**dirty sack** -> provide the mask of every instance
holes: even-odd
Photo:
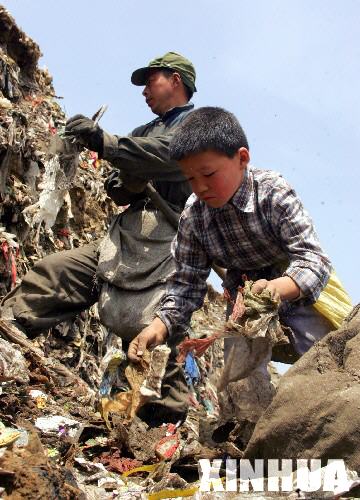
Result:
[[[274,300],[269,291],[265,289],[259,294],[253,293],[251,289],[253,281],[246,281],[243,288],[238,292],[232,313],[225,327],[224,354],[224,369],[218,387],[219,391],[223,390],[230,382],[246,378],[256,369],[264,371],[271,358],[272,346],[279,344],[288,344],[288,340],[279,321],[278,309],[280,304],[280,300]]]
[[[329,334],[316,344],[294,364],[281,379],[276,395],[258,422],[245,452],[245,458],[259,457],[268,458],[278,457],[287,458],[301,458],[344,459],[347,466],[359,473],[360,469],[360,402],[360,370],[359,366],[360,346],[360,306],[358,304],[340,328]]]
[[[233,306],[233,311],[225,327],[224,350],[224,368],[217,387],[221,419],[220,424],[234,419],[245,428],[253,428],[265,409],[270,404],[275,392],[275,386],[272,380],[272,376],[268,369],[268,365],[271,359],[272,347],[279,344],[284,344],[289,342],[279,321],[278,310],[280,302],[272,299],[268,290],[264,290],[261,294],[255,294],[251,291],[252,281],[245,281],[244,288],[239,291]]]
[[[166,279],[174,271],[174,266],[170,252],[170,245],[174,235],[174,229],[161,212],[152,208],[135,209],[129,208],[115,218],[107,235],[101,243],[97,276],[102,285],[99,301],[99,313],[102,323],[118,335],[127,340],[131,339],[152,321],[155,310],[164,292]]]

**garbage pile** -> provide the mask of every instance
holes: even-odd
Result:
[[[0,295],[4,295],[8,290],[16,285],[21,277],[36,260],[51,252],[72,248],[101,237],[105,232],[109,219],[118,209],[106,195],[103,188],[104,180],[111,168],[107,162],[98,160],[95,154],[89,151],[75,152],[77,172],[69,172],[69,165],[63,165],[70,157],[63,154],[61,170],[54,167],[58,156],[55,150],[59,143],[58,136],[65,124],[65,116],[56,97],[51,77],[46,69],[40,69],[37,64],[41,53],[37,44],[18,28],[13,18],[0,5],[0,219]],[[68,177],[66,189],[60,189],[60,173]],[[47,205],[43,196],[48,196]]]

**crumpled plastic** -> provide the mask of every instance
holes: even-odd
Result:
[[[193,384],[197,382],[200,378],[200,372],[198,367],[193,353],[189,352],[186,356],[185,360],[185,364],[184,368],[186,380],[190,383]]]
[[[36,419],[35,423],[35,427],[39,429],[45,434],[57,433],[60,435],[68,435],[74,438],[81,424],[77,421],[61,415],[54,415],[52,416],[44,417],[40,417]]]
[[[121,343],[121,339],[116,337],[112,340],[113,344],[108,350],[103,359],[102,364],[103,375],[99,390],[100,402],[100,411],[109,429],[110,427],[109,416],[110,412],[114,412],[124,416],[127,419],[132,419],[135,415],[138,409],[147,401],[161,397],[161,390],[162,382],[171,349],[165,345],[156,346],[151,352],[146,350],[140,362],[138,363],[128,363],[127,356],[122,350]]]
[[[127,364],[127,358],[124,352],[118,347],[112,347],[106,356],[108,361],[108,365],[104,373],[99,392],[101,398],[99,404],[100,408],[100,412],[108,428],[111,428],[109,417],[111,411],[121,415],[126,419],[132,419],[144,401],[144,397],[141,395],[140,390],[149,369],[150,355],[149,351],[145,351],[140,363],[133,363]],[[120,389],[120,393],[115,391]]]
[[[317,310],[333,324],[335,328],[339,328],[344,320],[350,313],[352,309],[352,304],[351,299],[334,271],[332,271],[328,283],[313,306]]]
[[[225,336],[231,336],[239,334],[248,338],[255,338],[262,337],[268,339],[270,344],[274,345],[278,343],[288,343],[289,341],[285,335],[279,320],[278,310],[280,305],[280,300],[273,299],[269,290],[265,289],[259,294],[251,292],[253,281],[246,281],[242,290],[238,293],[233,313],[226,324]]]
[[[4,381],[13,380],[17,382],[25,384],[29,382],[29,374],[26,361],[18,347],[16,347],[4,339],[0,338],[0,381]]]
[[[140,393],[144,396],[151,399],[156,398],[161,398],[161,390],[162,382],[171,350],[168,346],[164,345],[160,345],[155,347],[151,352],[150,357],[149,369],[146,375],[146,377],[140,388]]]
[[[55,223],[57,216],[75,176],[79,161],[79,145],[73,144],[68,140],[57,137],[54,140],[54,147],[56,152],[50,159],[45,162],[45,171],[42,183],[42,190],[40,194],[39,199],[36,203],[25,208],[23,212],[25,219],[29,226],[38,225],[36,239],[39,240],[40,228],[43,221],[45,225],[45,229],[50,229]]]

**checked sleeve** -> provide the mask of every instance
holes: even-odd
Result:
[[[310,217],[293,189],[281,176],[274,186],[268,199],[268,219],[277,238],[289,258],[289,263],[284,275],[292,278],[301,290],[304,303],[310,304],[316,302],[321,292],[326,285],[330,275],[332,267],[328,257],[321,248],[313,223]]]

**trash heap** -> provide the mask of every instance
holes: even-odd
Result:
[[[107,162],[98,160],[95,153],[87,151],[81,153],[75,175],[65,190],[61,192],[62,198],[56,207],[56,193],[59,189],[59,176],[50,170],[55,157],[54,149],[59,141],[57,135],[65,125],[65,117],[54,91],[51,77],[46,69],[40,69],[37,64],[41,53],[37,44],[18,28],[13,18],[0,5],[0,217],[0,296],[4,294],[17,283],[22,276],[36,260],[51,252],[72,248],[101,237],[106,230],[109,219],[118,209],[104,192],[103,182],[111,168]],[[42,198],[52,190],[47,206],[41,206]]]

